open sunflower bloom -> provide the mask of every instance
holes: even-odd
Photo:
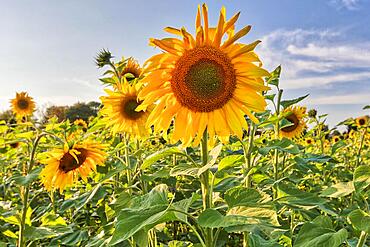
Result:
[[[39,162],[46,165],[40,174],[41,181],[47,190],[59,189],[61,192],[68,186],[75,184],[80,176],[85,182],[91,172],[96,170],[96,165],[103,165],[106,155],[104,151],[105,146],[102,144],[89,141],[85,141],[80,144],[78,142],[71,147],[66,143],[63,148],[55,149],[47,153],[47,157]]]
[[[145,125],[152,107],[148,107],[145,111],[143,110],[137,111],[136,108],[140,105],[141,101],[138,98],[138,94],[142,85],[136,84],[129,85],[125,79],[123,84],[118,84],[114,91],[107,89],[105,90],[108,96],[104,96],[100,97],[101,100],[104,106],[102,110],[102,114],[104,115],[103,121],[107,126],[112,128],[112,133],[127,133],[135,137],[142,138],[148,136],[150,132],[150,128]]]
[[[15,98],[11,100],[12,109],[13,113],[14,113],[19,117],[29,116],[32,115],[35,110],[35,102],[34,102],[32,97],[28,96],[29,95],[25,92],[20,92],[22,93],[16,93],[16,97]]]
[[[244,116],[248,115],[254,122],[258,121],[251,111],[260,112],[264,110],[266,105],[262,92],[269,89],[264,84],[263,77],[270,76],[268,72],[261,67],[262,63],[253,50],[261,41],[256,41],[250,44],[235,43],[236,41],[247,34],[252,26],[247,26],[235,33],[235,25],[240,13],[236,14],[227,21],[225,8],[221,9],[219,20],[216,28],[209,27],[207,6],[203,4],[198,10],[196,17],[196,35],[192,36],[185,28],[178,29],[170,27],[164,28],[167,32],[180,36],[180,38],[151,39],[150,44],[161,49],[163,53],[156,55],[147,60],[144,66],[144,77],[141,81],[147,86],[139,93],[139,98],[143,100],[142,105],[137,109],[143,109],[155,102],[156,106],[150,115],[148,121],[148,125],[153,125],[156,132],[166,131],[174,119],[174,130],[171,139],[175,142],[180,140],[186,145],[192,142],[198,143],[207,128],[211,140],[217,135],[225,140],[229,135],[235,135],[242,139],[243,129],[249,128]]]
[[[284,127],[280,129],[280,137],[285,137],[291,139],[298,138],[302,136],[303,132],[306,128],[307,127],[304,117],[305,119],[306,113],[306,107],[294,106],[293,107],[289,107],[285,109],[284,108],[283,114],[287,114],[288,115],[284,118],[287,120],[291,123],[291,125]]]

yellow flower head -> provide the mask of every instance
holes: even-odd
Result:
[[[212,140],[216,135],[225,139],[232,134],[242,138],[243,132],[248,126],[244,116],[248,115],[254,122],[258,122],[251,111],[259,112],[264,111],[266,104],[262,92],[270,89],[264,85],[263,77],[271,75],[261,67],[262,63],[253,50],[261,41],[256,41],[250,44],[235,43],[236,41],[247,34],[252,26],[247,26],[235,33],[235,25],[240,13],[236,14],[227,21],[225,8],[221,9],[220,15],[217,26],[213,28],[209,26],[207,5],[203,4],[198,10],[196,17],[196,36],[192,35],[183,28],[179,29],[170,27],[164,29],[168,32],[180,37],[176,38],[151,39],[150,44],[161,49],[163,52],[148,59],[144,66],[144,77],[142,81],[146,86],[138,96],[143,102],[139,109],[144,109],[151,104],[157,103],[148,120],[148,125],[153,125],[156,132],[166,132],[174,119],[174,129],[170,139],[174,142],[181,140],[186,146],[193,141],[198,144],[206,128]]]
[[[35,102],[34,102],[32,97],[28,96],[29,95],[25,92],[20,92],[22,93],[16,93],[16,98],[15,98],[11,100],[12,110],[18,117],[31,116],[35,109]]]
[[[74,121],[74,125],[79,126],[85,129],[87,129],[87,123],[82,119],[77,119]]]
[[[357,118],[356,118],[355,122],[356,122],[357,127],[361,127],[359,128],[367,126],[369,121],[368,116],[362,116]]]
[[[72,185],[77,181],[79,176],[85,181],[91,172],[96,170],[96,165],[103,165],[106,155],[104,151],[105,146],[99,143],[89,141],[85,141],[81,143],[75,143],[70,148],[66,142],[63,148],[55,149],[47,153],[47,158],[39,161],[47,166],[40,172],[41,181],[48,191],[58,189],[62,192],[66,187]]]
[[[142,72],[142,70],[139,64],[132,58],[132,57],[128,59],[127,62],[126,66],[124,68],[121,73],[129,82],[132,80],[139,78]]]
[[[140,85],[138,84],[129,85],[126,80],[123,84],[116,84],[119,86],[113,91],[109,90],[105,90],[108,96],[103,96],[100,98],[104,106],[102,110],[104,117],[103,121],[107,124],[105,125],[112,127],[113,133],[122,132],[128,133],[134,136],[139,138],[148,136],[150,132],[150,128],[146,127],[146,122],[151,111],[151,107],[145,110],[135,110],[140,105],[141,101],[137,97],[140,89]]]
[[[312,145],[315,143],[314,139],[310,137],[307,137],[307,139],[306,137],[304,141],[307,146]]]
[[[306,123],[304,118],[306,115],[306,109],[305,107],[293,106],[294,107],[289,107],[285,109],[284,108],[283,114],[289,114],[284,118],[289,121],[292,125],[287,126],[280,129],[280,136],[292,139],[301,137],[306,127]]]
[[[341,140],[340,136],[336,135],[335,134],[332,138],[332,142],[333,144],[336,143]]]

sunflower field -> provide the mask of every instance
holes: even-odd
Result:
[[[101,105],[98,115],[87,120],[59,121],[57,116],[41,123],[34,115],[37,102],[25,92],[18,92],[11,101],[12,116],[0,123],[0,246],[122,246],[215,247],[228,246],[263,247],[307,247],[370,246],[370,137],[369,118],[365,112],[370,106],[364,106],[364,116],[355,116],[340,123],[332,129],[326,125],[326,115],[314,109],[308,109],[301,103],[308,95],[293,99],[286,99],[280,86],[280,66],[271,72],[264,69],[261,60],[254,50],[260,41],[244,44],[237,41],[251,30],[251,25],[235,31],[240,12],[227,19],[225,8],[221,9],[217,25],[211,28],[208,22],[208,7],[204,4],[197,9],[195,35],[182,28],[165,28],[172,38],[150,39],[150,44],[161,51],[147,60],[142,67],[132,58],[116,60],[108,50],[102,50],[95,58],[97,66],[102,70]],[[339,125],[347,129],[342,132],[336,130]]]

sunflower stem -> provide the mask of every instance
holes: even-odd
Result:
[[[356,167],[360,165],[361,157],[361,153],[365,137],[367,131],[366,130],[368,129],[364,128],[363,131],[360,142],[359,148],[357,154]]]
[[[205,210],[212,207],[212,196],[210,192],[210,188],[209,179],[210,172],[208,168],[200,177],[202,192],[203,206],[203,210]],[[201,156],[202,166],[204,167],[208,162],[208,134],[206,129],[203,134],[202,140],[201,143]],[[211,228],[207,228],[205,232],[205,243],[207,247],[211,247],[213,243],[213,232]]]
[[[28,202],[30,189],[29,185],[27,185],[21,187],[22,191],[24,191],[22,199],[23,203],[21,219],[19,232],[18,245],[20,247],[25,247],[26,245],[26,240],[24,235],[25,233],[25,225],[27,213],[28,205],[29,207]],[[25,176],[29,173],[28,172],[32,170],[34,163],[35,156],[37,147],[39,143],[39,142],[44,135],[46,135],[45,133],[41,133],[35,140],[31,151],[29,162],[27,167],[26,165],[24,171],[25,172],[24,176]]]
[[[132,179],[131,168],[129,156],[129,136],[127,135],[124,136],[125,144],[125,159],[127,168],[126,172],[127,176],[127,180],[128,192],[131,196],[132,190],[131,188],[132,184]]]
[[[274,178],[275,182],[278,180],[279,176],[278,172],[279,154],[278,150],[276,148],[275,153],[275,161],[273,166]],[[283,91],[281,88],[278,93],[277,103],[276,112],[276,116],[279,116],[280,112],[280,105]],[[279,122],[278,120],[275,125],[275,139],[279,139],[279,133],[280,129]],[[278,197],[277,196],[277,192],[278,191],[274,190],[274,198]]]
[[[368,235],[365,231],[361,231],[361,234],[358,242],[356,246],[357,247],[363,247],[366,241]]]
[[[248,147],[247,152],[245,157],[246,163],[246,168],[245,175],[246,173],[245,184],[246,188],[250,188],[251,186],[251,177],[250,170],[251,170],[253,165],[252,160],[253,143],[255,134],[257,129],[255,124],[253,122],[252,125],[249,137],[248,143]]]

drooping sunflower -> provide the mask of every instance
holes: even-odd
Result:
[[[357,127],[364,127],[368,125],[368,120],[369,122],[368,116],[363,116],[356,118],[355,122],[356,122]]]
[[[139,64],[131,57],[127,60],[127,61],[126,65],[122,71],[122,73],[121,71],[122,76],[126,77],[127,81],[129,81],[129,82],[137,78],[139,78],[142,72],[142,70]]]
[[[265,69],[261,68],[262,64],[258,56],[253,51],[260,41],[256,41],[250,44],[235,43],[236,41],[247,34],[252,26],[247,26],[235,33],[235,25],[240,13],[236,14],[226,21],[226,12],[224,6],[221,10],[217,27],[213,28],[209,27],[207,6],[203,4],[198,10],[196,17],[196,33],[195,37],[188,33],[185,28],[178,29],[170,27],[164,28],[167,32],[180,36],[180,38],[151,39],[150,44],[165,51],[148,59],[145,64],[142,82],[146,85],[139,95],[143,102],[139,109],[143,109],[156,101],[156,105],[148,120],[148,125],[154,125],[155,131],[166,131],[174,119],[174,128],[171,139],[174,142],[181,140],[186,145],[192,142],[198,143],[206,129],[211,139],[218,135],[224,139],[232,134],[242,138],[243,132],[248,126],[244,116],[248,115],[251,120],[258,122],[252,111],[257,112],[264,111],[266,104],[262,92],[269,89],[264,83],[263,77],[270,75]],[[223,39],[226,33],[227,38]]]
[[[104,106],[102,110],[104,117],[103,121],[105,122],[107,126],[112,127],[113,133],[123,132],[128,133],[134,136],[139,138],[148,136],[150,128],[145,125],[152,107],[148,107],[145,111],[143,110],[137,111],[136,108],[140,105],[141,101],[137,97],[140,90],[141,85],[137,83],[130,85],[125,79],[123,84],[118,84],[116,89],[114,91],[107,89],[105,90],[108,96],[104,96],[100,97],[101,100]]]
[[[74,125],[82,127],[83,129],[87,129],[87,123],[82,119],[77,119],[74,121]]]
[[[85,181],[91,172],[96,170],[96,165],[103,165],[106,155],[104,151],[105,146],[102,144],[90,141],[85,141],[81,143],[74,143],[71,147],[66,143],[63,148],[55,149],[46,154],[47,157],[39,162],[46,165],[40,174],[41,180],[47,190],[51,190],[58,189],[62,192],[66,187],[73,184],[77,181],[79,176]]]
[[[289,121],[292,125],[287,126],[280,129],[280,136],[292,139],[301,137],[305,128],[306,128],[306,123],[304,118],[306,115],[306,107],[294,106],[293,107],[289,107],[285,109],[284,108],[283,114],[287,114],[284,118]]]
[[[16,97],[10,101],[12,105],[12,110],[17,116],[21,118],[23,117],[32,115],[35,109],[35,102],[34,102],[32,97],[28,96],[29,95],[25,92],[19,92],[21,93],[16,93]]]

